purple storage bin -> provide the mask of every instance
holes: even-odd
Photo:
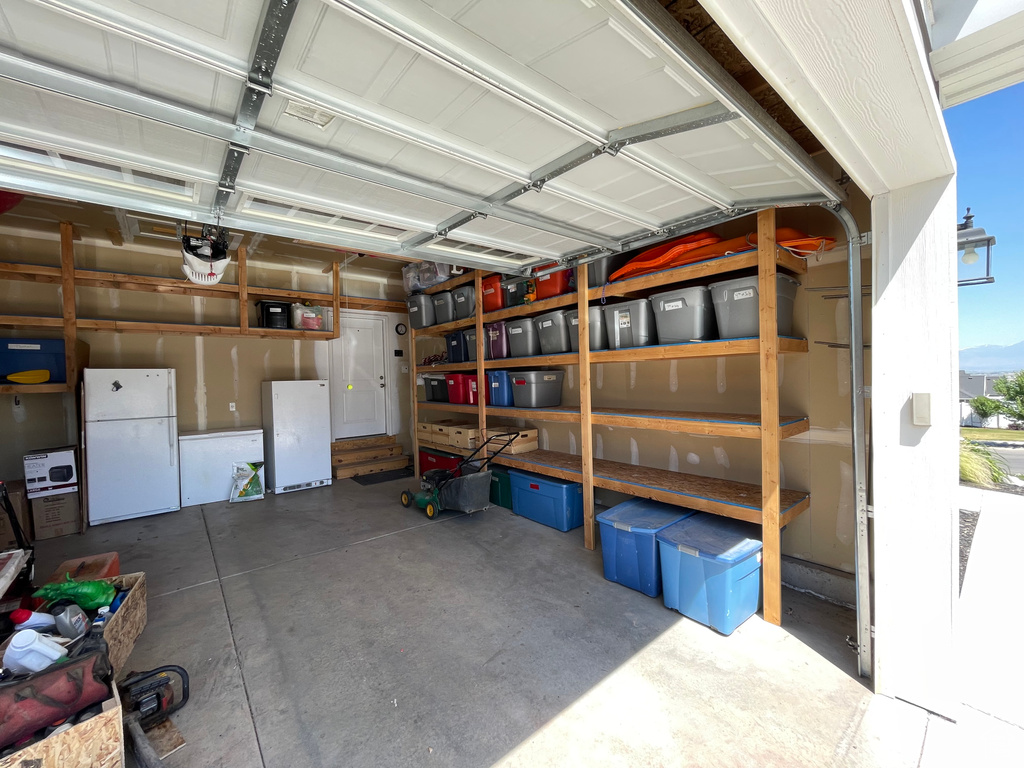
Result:
[[[509,344],[505,321],[496,321],[484,326],[485,339],[490,359],[503,359],[509,357]]]

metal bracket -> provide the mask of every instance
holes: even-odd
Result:
[[[856,246],[861,247],[871,245],[873,241],[872,233],[870,230],[863,232],[858,236],[852,239],[851,243]]]

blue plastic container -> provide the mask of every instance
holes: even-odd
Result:
[[[757,611],[760,596],[761,554],[760,527],[753,524],[707,514],[696,514],[661,531],[656,535],[660,553],[665,606],[727,635]]]
[[[491,399],[489,403],[493,406],[513,407],[514,405],[512,386],[508,375],[508,371],[502,370],[495,370],[487,373]]]
[[[695,514],[693,510],[645,499],[632,499],[613,507],[598,515],[605,578],[653,597],[660,595],[662,591],[661,568],[656,533]]]
[[[509,468],[512,491],[512,508],[515,514],[564,532],[580,527],[583,523],[582,484],[542,476]]]
[[[47,370],[50,374],[49,383],[66,383],[65,348],[63,339],[24,339],[12,338],[0,340],[0,378],[21,372],[32,370]]]
[[[463,330],[459,330],[445,336],[449,363],[458,363],[469,362],[469,354],[467,344]]]

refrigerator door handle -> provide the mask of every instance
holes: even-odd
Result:
[[[170,450],[169,463],[170,466],[175,466],[176,460],[174,425],[175,420],[171,418],[168,418],[168,437]]]
[[[172,418],[175,413],[175,405],[173,379],[169,374],[167,387],[168,409],[168,437],[170,450],[169,465],[173,467],[176,462],[176,449],[175,451],[176,437],[174,427],[176,420]]]

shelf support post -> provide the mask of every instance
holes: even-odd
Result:
[[[409,347],[411,355],[410,368],[410,382],[412,411],[411,444],[415,480],[419,483],[420,473],[419,444],[418,431],[419,415],[417,381],[418,371],[418,357],[416,331],[410,321],[409,326]],[[339,318],[335,317],[335,328],[339,323]]]
[[[60,225],[60,240],[63,336],[65,348],[65,356],[67,391],[74,392],[77,384],[78,373],[77,366],[78,359],[76,354],[77,336],[75,273],[74,252],[73,248],[74,234],[72,222],[62,221]]]
[[[336,261],[332,263],[332,310],[333,314],[332,321],[332,338],[336,339],[340,337],[340,306],[341,284],[340,263]]]
[[[589,337],[588,268],[585,263],[576,268],[577,300],[578,320],[581,448],[585,547],[590,550],[596,549],[594,503],[593,448],[590,358]]]
[[[780,515],[780,453],[778,359],[779,349],[777,314],[776,213],[773,207],[758,212],[758,274],[759,320],[760,399],[762,514],[762,533],[763,547],[762,574],[764,590],[764,621],[777,625],[781,625],[781,537],[779,525]]]
[[[238,288],[239,314],[239,328],[241,334],[246,335],[249,333],[248,289],[247,280],[247,250],[244,245],[237,248],[237,260],[238,266],[237,270]]]
[[[478,412],[478,428],[480,432],[480,440],[484,440],[484,432],[487,426],[486,405],[487,394],[489,393],[489,383],[484,368],[483,302],[482,295],[482,274],[481,270],[474,270],[474,303],[476,338],[476,365]]]

